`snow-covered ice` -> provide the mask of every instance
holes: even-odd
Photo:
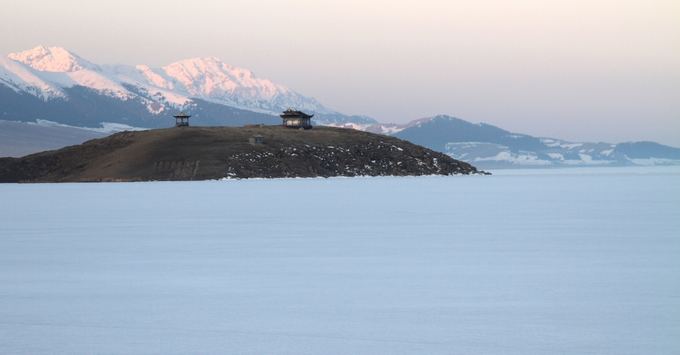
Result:
[[[390,354],[674,354],[680,348],[680,168],[670,167],[500,171],[496,176],[248,180],[168,183],[58,184],[0,185],[0,354],[66,353]]]

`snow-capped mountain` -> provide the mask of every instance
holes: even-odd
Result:
[[[2,67],[0,67],[0,79],[11,87],[28,92],[45,100],[58,99],[68,99],[63,89],[77,86],[85,87],[106,95],[123,99],[128,99],[134,96],[115,79],[104,73],[100,67],[60,47],[46,47],[40,46],[30,50],[9,54],[6,59],[2,58]]]
[[[0,118],[11,120],[26,121],[45,119],[62,123],[87,126],[98,126],[103,120],[137,126],[154,127],[167,125],[167,115],[178,110],[189,110],[197,119],[197,124],[238,124],[275,120],[274,116],[290,106],[315,113],[318,124],[375,123],[373,119],[360,116],[347,116],[329,109],[314,99],[303,95],[285,86],[257,77],[249,70],[232,66],[214,57],[185,59],[159,68],[153,68],[146,65],[98,65],[60,47],[48,47],[40,46],[29,50],[10,54],[0,60]],[[239,116],[238,120],[230,120],[231,116]],[[94,101],[99,105],[87,105]]]
[[[666,165],[680,165],[680,149],[651,142],[634,142],[614,144],[604,143],[571,142],[558,139],[533,137],[529,135],[513,133],[492,125],[481,123],[475,124],[451,116],[442,115],[413,121],[405,125],[397,126],[395,136],[445,153],[456,159],[463,160],[481,168],[534,167],[586,166]]]

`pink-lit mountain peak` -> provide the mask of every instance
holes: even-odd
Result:
[[[37,46],[37,47],[24,51],[12,53],[8,54],[8,58],[22,63],[36,70],[51,72],[73,72],[85,69],[98,70],[98,66],[61,47],[55,47]]]
[[[165,74],[182,84],[193,94],[201,93],[206,95],[219,94],[225,92],[231,93],[245,89],[251,95],[265,99],[289,92],[286,87],[276,84],[269,80],[258,78],[249,69],[239,68],[225,63],[216,57],[201,57],[181,60],[163,67]]]

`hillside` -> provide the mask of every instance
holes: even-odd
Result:
[[[483,123],[473,123],[454,117],[442,115],[429,118],[421,119],[399,127],[394,136],[445,153],[456,159],[462,160],[483,168],[553,167],[576,166],[623,166],[646,165],[671,165],[680,164],[680,149],[651,142],[631,142],[618,144],[598,142],[573,142],[552,138],[536,137],[525,134],[514,133],[495,126]]]
[[[473,174],[478,172],[473,166],[453,159],[444,154],[395,138],[348,129],[320,127],[305,131],[288,129],[280,126],[248,126],[244,127],[197,127],[173,128],[119,133],[59,150],[39,153],[20,158],[0,158],[0,182],[51,182],[197,180],[229,178],[320,177],[340,176],[431,175]],[[251,143],[248,139],[262,135],[262,143]]]

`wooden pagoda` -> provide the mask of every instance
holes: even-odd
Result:
[[[296,110],[289,108],[283,112],[280,116],[283,121],[283,126],[290,128],[307,129],[312,129],[311,118],[315,115],[309,115],[301,111]]]

